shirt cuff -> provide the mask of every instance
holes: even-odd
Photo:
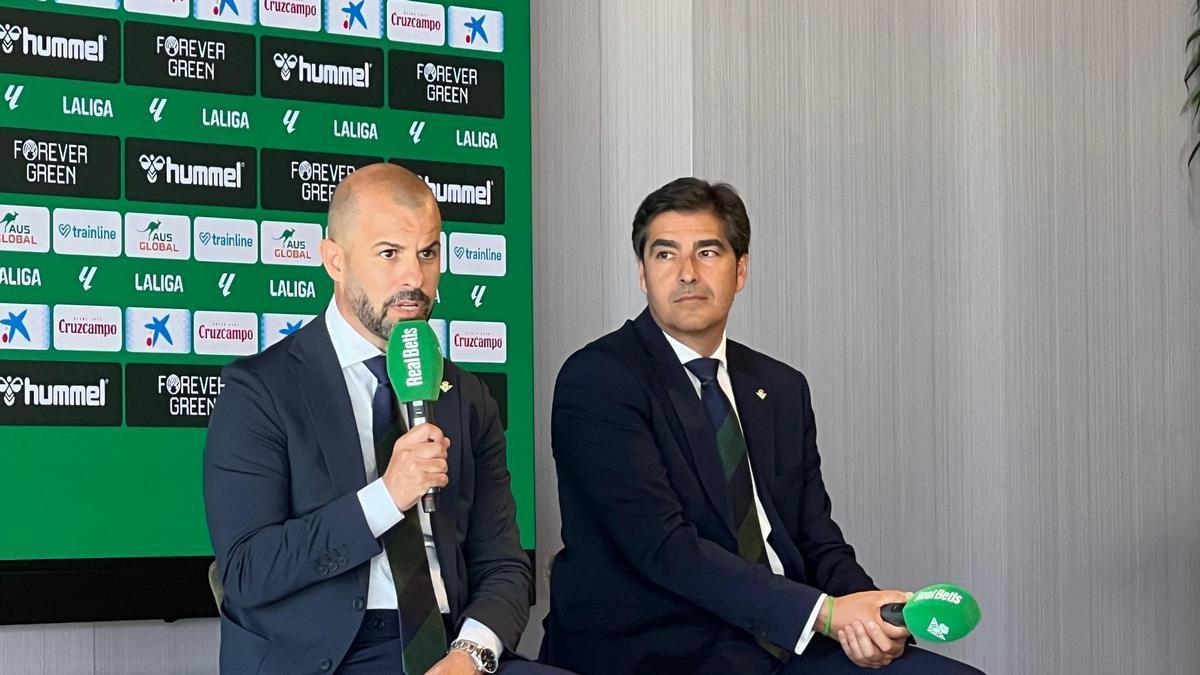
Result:
[[[827,594],[822,593],[813,609],[801,634],[794,651],[798,655],[802,654],[808,645],[814,633],[815,622],[818,617],[820,610],[828,597]]]
[[[357,496],[363,511],[367,523],[373,535],[377,539],[389,530],[403,519],[403,514],[395,504],[382,479],[376,479],[357,492]]]
[[[458,639],[468,640],[489,649],[496,655],[497,659],[503,654],[504,648],[503,643],[495,633],[482,623],[471,618],[466,618],[458,635]]]

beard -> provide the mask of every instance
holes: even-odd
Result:
[[[422,305],[421,320],[428,320],[432,310],[432,300],[419,288],[402,290],[386,299],[381,308],[377,309],[372,305],[364,290],[355,278],[349,277],[347,285],[347,297],[351,311],[365,328],[383,340],[388,340],[396,322],[388,317],[388,309],[399,302],[417,302]]]

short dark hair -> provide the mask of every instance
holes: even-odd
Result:
[[[643,258],[649,222],[664,212],[690,212],[709,211],[722,222],[725,236],[739,260],[748,253],[751,233],[750,222],[743,202],[736,190],[725,182],[712,183],[693,177],[681,177],[666,184],[651,193],[643,200],[634,216],[632,234],[632,245],[639,260]]]

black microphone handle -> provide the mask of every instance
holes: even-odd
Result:
[[[418,425],[432,421],[432,401],[414,401],[405,405],[410,429]],[[440,487],[431,487],[421,498],[422,510],[426,513],[432,513],[437,511],[438,494],[442,491]]]
[[[882,620],[894,626],[901,627],[907,627],[902,613],[906,603],[889,603],[880,607],[880,613]]]

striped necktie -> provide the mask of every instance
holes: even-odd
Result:
[[[405,512],[402,521],[382,536],[397,593],[405,674],[422,675],[444,656],[447,648],[446,629],[436,600],[418,512],[416,505]],[[381,355],[363,362],[378,381],[372,404],[372,418],[378,474],[382,476],[390,459],[394,443],[407,428],[399,414],[394,391],[387,376],[385,356]]]

